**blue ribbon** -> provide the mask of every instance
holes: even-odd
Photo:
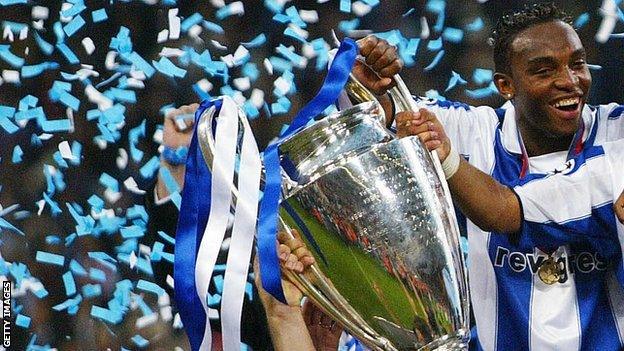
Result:
[[[258,233],[258,243],[259,265],[263,288],[279,301],[286,303],[281,284],[281,277],[276,246],[277,223],[281,186],[279,146],[283,140],[305,126],[311,119],[320,114],[337,99],[348,79],[357,55],[357,44],[347,37],[342,43],[329,69],[322,87],[316,96],[303,108],[299,112],[289,127],[280,136],[279,140],[270,145],[264,152],[264,161],[266,173],[266,180],[263,197],[260,206]]]
[[[188,335],[192,350],[198,350],[201,345],[207,321],[201,301],[196,291],[195,276],[195,270],[197,254],[207,222],[210,206],[210,197],[196,189],[211,189],[211,174],[203,158],[197,138],[197,128],[199,118],[206,109],[215,106],[218,112],[221,107],[221,100],[203,101],[195,115],[195,127],[186,162],[185,185],[182,192],[182,199],[176,233],[176,240],[174,260],[174,271],[175,299],[184,326]]]

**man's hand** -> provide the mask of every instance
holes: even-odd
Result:
[[[442,125],[436,117],[434,113],[426,109],[422,108],[416,112],[402,112],[397,114],[396,121],[397,136],[400,138],[408,136],[417,136],[425,145],[429,151],[437,150],[441,162],[444,161],[450,152],[451,146],[450,141],[446,134]]]
[[[176,149],[184,146],[189,147],[192,136],[195,112],[199,106],[198,104],[183,105],[177,109],[173,109],[167,112],[164,120],[163,131],[163,145],[172,149]],[[161,167],[167,167],[178,184],[181,189],[184,185],[184,179],[185,165],[174,165],[169,163],[161,156],[160,163]],[[157,195],[159,199],[169,196],[169,192],[166,187],[164,180],[159,175],[156,186]]]
[[[303,318],[304,320],[316,350],[323,351],[333,351],[337,350],[341,334],[344,328],[308,300],[303,307]]]
[[[376,95],[384,95],[394,84],[392,77],[401,71],[403,64],[398,55],[397,48],[386,41],[373,35],[371,35],[358,41],[358,45],[360,49],[360,53],[365,59],[366,65],[358,61],[353,69],[353,74],[362,84]]]
[[[615,203],[614,206],[614,210],[619,221],[623,224],[624,224],[624,192],[623,192]]]

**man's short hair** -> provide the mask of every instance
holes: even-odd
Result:
[[[572,25],[572,21],[571,17],[552,3],[533,3],[535,4],[525,5],[523,9],[502,16],[498,21],[492,33],[491,43],[494,48],[494,55],[495,71],[510,74],[511,45],[516,36],[525,29],[537,24],[553,21],[560,21]]]

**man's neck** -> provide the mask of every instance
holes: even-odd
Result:
[[[568,150],[575,135],[565,136],[554,136],[530,125],[522,119],[518,119],[518,125],[526,151],[529,157],[542,155],[555,152]]]

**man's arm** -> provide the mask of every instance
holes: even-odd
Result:
[[[454,155],[460,159],[459,166],[454,174],[447,179],[452,196],[456,203],[467,217],[484,231],[493,231],[501,233],[517,233],[521,228],[522,213],[519,200],[511,189],[499,183],[490,176],[471,165],[458,155]],[[397,115],[397,136],[402,137],[413,135],[417,135],[429,150],[437,150],[440,159],[443,163],[451,151],[451,144],[441,124],[433,113],[426,109],[420,109],[419,111]]]
[[[624,224],[624,192],[622,192],[622,193],[617,200],[614,205],[614,210],[619,221],[623,224]]]

